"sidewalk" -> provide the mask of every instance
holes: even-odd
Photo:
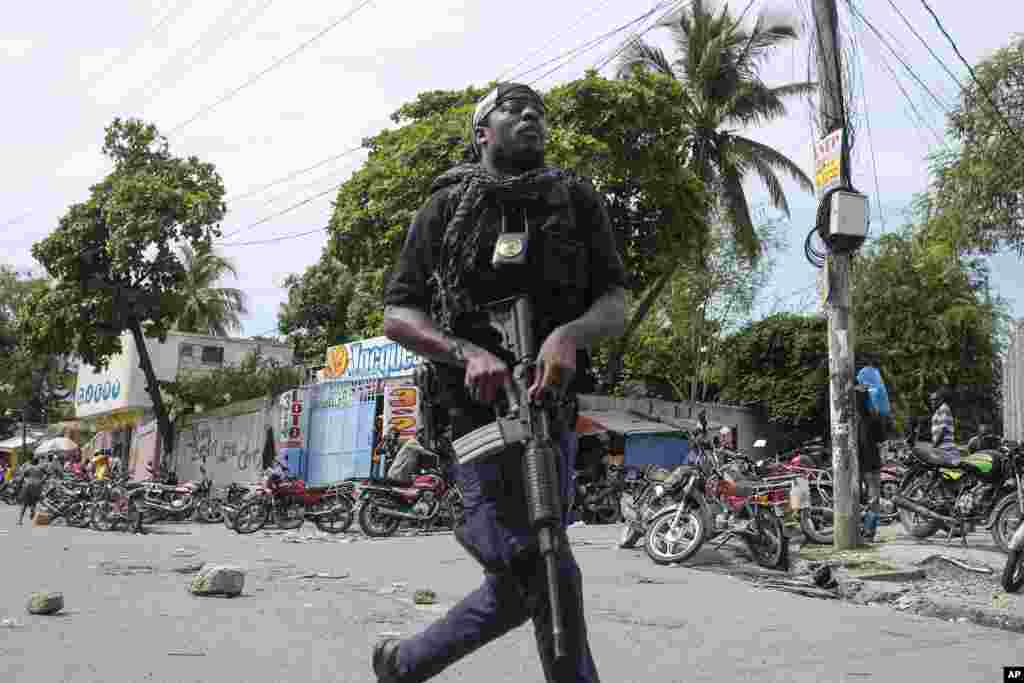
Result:
[[[846,599],[862,604],[887,604],[896,610],[958,622],[971,622],[981,625],[1024,633],[1024,594],[1006,594],[1000,583],[1007,556],[995,546],[988,531],[969,534],[966,549],[958,538],[947,545],[944,534],[927,539],[915,539],[905,534],[901,525],[896,523],[879,529],[879,542],[851,551],[836,553],[828,546],[802,545],[798,552],[806,567],[825,562],[843,568],[835,574],[839,584],[837,591]]]

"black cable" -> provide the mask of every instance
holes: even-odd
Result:
[[[327,227],[299,233],[288,234],[266,239],[242,242],[224,243],[218,245],[222,248],[241,246],[259,245],[264,244],[275,243],[288,240],[306,236],[321,232],[327,232]]]
[[[266,223],[275,218],[279,217],[308,204],[315,200],[339,189],[345,183],[343,182],[334,185],[326,190],[300,201],[282,210],[267,216],[255,222],[224,235],[217,241],[221,241],[242,232]]]
[[[203,107],[191,117],[169,130],[168,135],[173,134],[212,111],[217,107],[237,95],[241,91],[255,83],[263,77],[277,68],[292,57],[311,45],[332,30],[352,17],[360,10],[370,4],[374,0],[364,0],[338,19],[333,21],[315,35],[298,46],[240,85],[231,90],[210,104]]]
[[[972,66],[964,57],[960,51],[955,41],[947,31],[939,18],[926,0],[920,0],[952,47],[958,57],[968,70],[972,79],[985,97],[996,114],[1002,121],[1012,135],[1017,138],[1018,142],[1024,146],[1024,141],[1018,132],[1005,117],[1002,112],[996,104],[988,90],[979,80]]]
[[[361,145],[356,147],[350,148],[319,161],[310,166],[291,172],[286,175],[226,200],[228,204],[250,197],[274,186],[292,179],[309,171],[313,170],[333,161],[339,159],[363,149]]]
[[[888,0],[891,7],[900,17],[908,28],[927,50],[930,54],[953,80],[958,86],[960,90],[964,90],[964,85],[956,75],[936,53],[925,39],[920,34],[909,20],[899,8],[892,0]]]

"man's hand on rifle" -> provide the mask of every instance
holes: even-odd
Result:
[[[492,404],[497,397],[498,391],[506,382],[511,380],[512,376],[511,371],[506,363],[493,354],[483,349],[467,343],[463,350],[466,362],[465,385],[471,396],[475,401],[485,404]]]
[[[551,388],[558,395],[563,394],[576,372],[576,356],[578,347],[576,339],[571,335],[565,327],[559,327],[554,330],[543,343],[537,358],[538,368],[533,384],[529,389],[529,396],[531,400],[537,400],[541,395],[544,389]]]

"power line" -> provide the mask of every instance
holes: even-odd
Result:
[[[925,39],[920,34],[909,20],[899,8],[892,0],[888,0],[891,7],[900,17],[908,28],[927,50],[930,54],[953,80],[957,84],[961,91],[964,90],[964,85],[955,74],[947,65],[944,60],[940,58]]]
[[[179,0],[163,17],[156,22],[146,32],[143,39],[139,41],[133,49],[124,51],[118,54],[111,62],[107,64],[99,74],[89,79],[86,87],[90,88],[104,78],[115,68],[124,62],[126,57],[134,55],[137,50],[171,21],[185,11],[188,7],[190,3],[187,4],[181,0]]]
[[[865,124],[867,129],[869,150],[871,155],[872,166],[875,188],[876,201],[883,232],[887,230],[887,222],[883,212],[876,154],[873,142],[873,136],[871,128],[870,117],[866,94],[866,77],[864,70],[860,44],[855,32],[851,31],[852,50],[855,54],[860,73],[861,97],[864,107]]]
[[[169,60],[161,66],[137,92],[150,92],[146,103],[151,102],[169,86],[171,81],[163,76],[169,73],[171,65],[180,60],[185,66],[179,78],[190,72],[186,69],[194,68],[197,48],[203,46],[204,50],[199,50],[200,54],[205,50],[205,44],[213,42],[210,37],[220,26],[226,23],[226,19],[236,16],[235,6],[247,4],[246,0],[236,0],[235,4],[231,6],[207,27],[193,43],[187,49],[178,52]],[[257,18],[268,9],[274,0],[268,0],[261,7],[249,10],[236,25],[229,27],[220,37],[216,44],[214,51],[236,37],[243,31]],[[156,84],[156,90],[150,91],[150,85]]]
[[[1012,135],[1017,138],[1018,142],[1024,145],[1024,141],[1016,130],[1005,117],[1002,112],[996,104],[988,90],[979,80],[972,65],[965,59],[956,43],[944,26],[939,18],[926,0],[921,0],[924,7],[932,17],[939,29],[947,39],[956,54],[960,60],[966,67],[974,82],[981,91],[996,114],[1002,121]]]
[[[331,186],[326,190],[298,202],[280,211],[265,217],[253,223],[241,228],[235,230],[223,236],[221,240],[226,239],[243,231],[245,231],[266,223],[271,220],[291,212],[316,200],[330,193],[338,190],[344,182]]]
[[[936,103],[944,113],[949,111],[950,107],[939,98],[906,61],[892,46],[890,43],[872,23],[857,9],[852,0],[847,0],[847,3],[852,12],[859,18],[863,25],[867,26],[875,35],[879,41],[884,45],[903,66],[911,76],[918,84]]]
[[[496,80],[500,81],[510,73],[521,66],[531,58],[544,50],[567,33],[581,24],[588,18],[599,10],[607,6],[612,0],[604,0],[604,1],[592,7],[586,12],[575,22],[562,31],[555,35],[540,47],[536,49],[521,59],[518,62],[498,76]]]
[[[223,248],[241,246],[259,245],[264,244],[275,243],[310,235],[320,232],[326,232],[328,228],[324,227],[300,233],[284,235],[273,238],[243,242],[227,243],[218,245]]]
[[[361,145],[335,154],[317,162],[310,166],[289,173],[284,176],[239,195],[230,198],[226,201],[229,203],[236,202],[252,196],[281,183],[286,182],[298,176],[353,153],[362,149]]]
[[[649,32],[654,28],[659,26],[666,18],[679,9],[681,9],[680,2],[674,2],[669,5],[680,5],[679,7],[671,6],[654,22],[638,35],[633,37],[625,42],[621,46],[602,61],[601,64],[595,67],[595,71],[601,71],[605,66],[624,52],[629,46],[637,41]]]
[[[527,70],[516,75],[514,80],[520,80],[524,77],[541,69],[555,62],[564,61],[564,63],[555,69],[560,68],[573,59],[580,53],[588,51],[618,34],[649,17],[670,2],[664,1],[639,17],[580,45],[566,51]],[[551,73],[550,71],[539,78],[534,80],[531,84]]]
[[[331,23],[312,37],[240,85],[225,94],[210,104],[203,107],[191,117],[168,131],[169,135],[178,131],[207,114],[220,105],[229,100],[246,88],[250,86],[300,52],[314,43],[335,28],[352,17],[360,10],[370,4],[374,0],[364,0],[342,16]]]

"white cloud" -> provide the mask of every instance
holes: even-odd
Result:
[[[0,38],[0,57],[11,59],[21,59],[28,55],[34,45],[33,40],[22,38]]]

